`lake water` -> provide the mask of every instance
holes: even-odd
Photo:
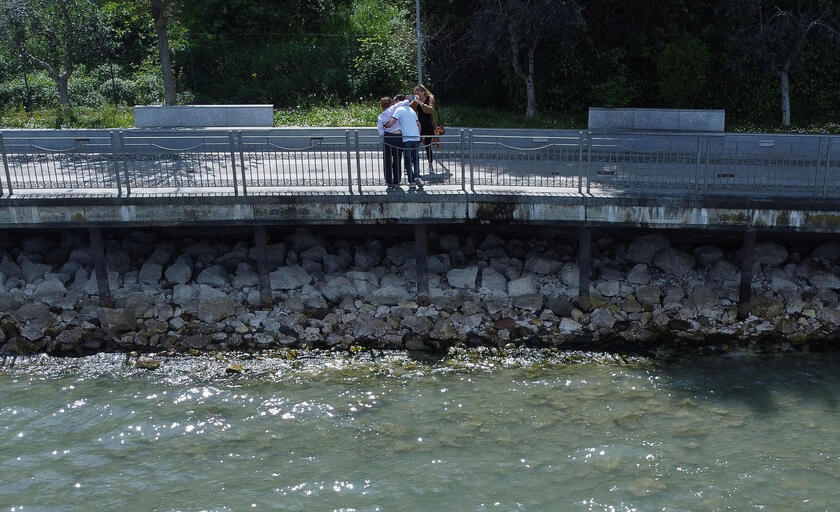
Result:
[[[143,510],[526,511],[831,510],[840,504],[840,356],[820,354],[763,357],[746,355],[667,362],[525,351],[497,356],[460,355],[443,361],[419,363],[400,353],[373,360],[367,356],[315,356],[292,361],[275,358],[240,360],[246,371],[241,375],[224,373],[229,362],[211,356],[162,358],[162,368],[149,372],[124,366],[122,355],[101,355],[78,359],[28,358],[0,371],[0,510]]]

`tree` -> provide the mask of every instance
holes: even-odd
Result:
[[[816,36],[825,36],[836,37],[838,33],[838,24],[833,15],[834,0],[790,0],[786,1],[754,0],[747,2],[740,0],[730,0],[726,3],[727,17],[732,22],[730,47],[735,49],[735,63],[736,67],[745,59],[754,58],[761,62],[767,70],[778,77],[780,86],[781,100],[782,122],[785,126],[790,126],[790,71],[800,63],[809,38]]]
[[[178,0],[150,0],[151,12],[154,22],[162,71],[163,80],[166,105],[173,105],[177,104],[175,83],[169,47],[169,42],[168,29],[170,17],[176,6]]]
[[[526,94],[526,116],[535,117],[538,113],[536,97],[536,83],[537,73],[536,52],[538,47],[549,42],[561,42],[569,36],[572,29],[582,23],[580,8],[575,0],[493,0],[477,11],[474,33],[480,46],[492,52],[496,52],[499,57],[510,62],[516,74],[524,83]]]
[[[60,102],[65,106],[69,105],[68,86],[70,78],[78,64],[92,61],[101,56],[98,50],[103,47],[104,33],[103,26],[95,3],[91,0],[0,0],[0,16],[3,36],[8,43],[19,49],[20,54],[35,65],[45,70],[50,78],[56,83]]]

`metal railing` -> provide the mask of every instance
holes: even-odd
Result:
[[[461,130],[438,137],[430,146],[435,164],[429,170],[425,147],[420,149],[421,176],[429,185],[471,193],[490,189],[524,193],[622,194],[644,196],[743,196],[840,199],[840,145],[834,136],[789,137],[752,134],[689,134],[576,132],[555,136],[513,135],[480,135],[471,130]],[[385,186],[382,139],[350,129],[339,135],[316,131],[293,134],[249,131],[207,132],[195,130],[151,135],[128,130],[88,136],[67,135],[22,136],[0,132],[3,172],[0,176],[0,195],[9,196],[23,190],[60,192],[104,191],[124,198],[141,192],[146,195],[198,192],[239,196],[322,189],[332,193],[366,194]]]

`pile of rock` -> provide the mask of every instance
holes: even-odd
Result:
[[[253,349],[275,347],[349,347],[355,345],[394,349],[443,349],[454,344],[502,346],[510,343],[537,346],[648,351],[657,347],[706,346],[713,340],[729,345],[758,343],[781,348],[834,339],[840,328],[837,292],[840,288],[840,244],[831,241],[815,248],[787,247],[771,242],[756,245],[751,315],[743,321],[736,318],[740,260],[738,252],[715,246],[674,246],[667,235],[657,232],[623,244],[604,237],[594,243],[591,310],[576,308],[579,273],[575,247],[561,238],[502,238],[496,235],[429,234],[428,266],[431,305],[417,304],[414,242],[326,238],[300,228],[267,248],[274,308],[261,309],[255,249],[248,241],[219,239],[180,240],[138,231],[106,243],[108,277],[115,308],[98,307],[98,289],[90,250],[79,236],[65,233],[61,242],[34,235],[17,243],[0,233],[0,347],[7,352],[44,351],[62,353],[83,353],[101,350]]]

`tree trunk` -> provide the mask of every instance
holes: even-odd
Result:
[[[152,14],[155,24],[157,38],[163,78],[166,105],[173,105],[177,104],[175,84],[170,55],[168,40],[168,18],[162,0],[151,0],[151,6]]]
[[[784,126],[790,126],[790,97],[789,78],[787,70],[781,70],[780,75],[781,101],[782,113],[782,122]]]
[[[157,34],[160,57],[163,75],[163,79],[166,105],[177,105],[175,85],[170,56],[168,41],[168,30],[164,27],[156,30]]]
[[[531,118],[536,117],[538,113],[536,103],[535,76],[535,64],[534,53],[535,47],[530,47],[528,53],[528,71],[525,80],[527,104],[526,105],[526,117]]]
[[[69,75],[63,74],[54,78],[57,86],[59,98],[61,105],[65,107],[69,105],[68,85],[69,79]]]

